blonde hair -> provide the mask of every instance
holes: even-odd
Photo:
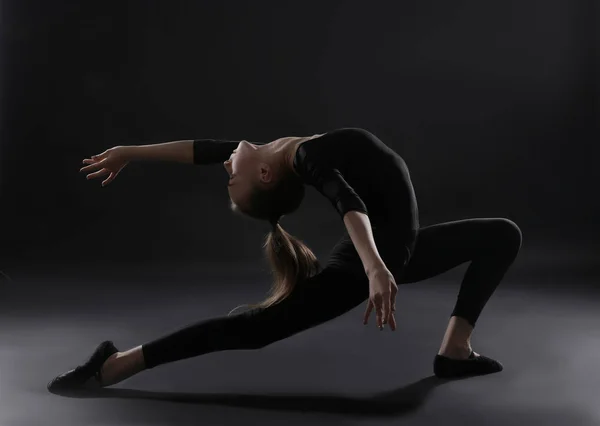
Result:
[[[296,210],[299,206],[304,197],[304,186],[295,175],[290,172],[269,189],[255,187],[244,208],[231,202],[231,207],[234,212],[240,212],[254,218],[268,221],[272,227],[271,231],[267,234],[263,246],[265,256],[270,266],[273,282],[267,298],[258,304],[252,304],[240,305],[229,312],[228,316],[240,307],[259,308],[265,308],[281,302],[290,295],[297,284],[319,272],[321,268],[318,260],[312,251],[300,240],[285,231],[279,223],[281,217]]]

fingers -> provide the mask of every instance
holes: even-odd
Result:
[[[375,305],[371,299],[369,299],[367,305],[365,313],[363,319],[363,324],[367,326],[369,317]],[[397,326],[396,321],[394,314],[394,311],[390,310],[389,318],[388,322],[392,331],[395,331]],[[383,314],[377,314],[377,324],[381,331],[383,327],[381,319]],[[381,304],[379,304],[379,305],[381,309]]]
[[[398,288],[394,280],[390,279],[388,283],[389,287],[381,289],[373,289],[372,295],[369,298],[363,321],[365,325],[368,323],[368,318],[374,307],[375,308],[377,325],[382,331],[385,324],[390,324],[390,327],[394,332],[396,328],[396,322],[394,314],[396,309],[395,304],[396,296]]]
[[[98,169],[99,168],[103,167],[104,161],[105,160],[99,161],[95,161],[88,159],[86,159],[82,161],[87,164],[88,163],[93,163],[86,166],[85,166],[80,169],[80,172],[85,172]]]
[[[390,311],[390,304],[391,294],[389,295],[385,295],[383,296],[382,311],[382,316],[383,324],[387,324],[388,322]]]
[[[394,314],[396,310],[396,301],[397,287],[396,285],[392,285],[391,295],[390,300],[390,309],[389,314],[390,324],[392,328],[392,330],[395,330],[395,321]],[[390,321],[394,321],[394,325],[392,326]]]
[[[102,186],[106,186],[107,185],[114,180],[114,179],[116,175],[114,172],[111,172],[108,178],[106,179],[102,182]]]
[[[374,308],[376,309],[376,324],[381,330],[382,326],[382,322],[381,303],[379,302],[377,297],[375,297],[375,304],[372,299],[368,299],[367,307],[364,315],[363,322],[365,325],[368,323],[368,319],[370,315]]]
[[[378,328],[382,329],[383,327],[382,305],[382,300],[381,295],[376,294],[372,299],[372,303],[374,306],[376,314],[376,324]]]
[[[396,322],[395,317],[393,311],[390,315],[390,320],[389,322],[391,330],[394,331],[396,330]]]
[[[96,155],[93,155],[91,158],[97,161],[97,160],[102,159],[105,157],[108,151],[108,150]]]
[[[120,171],[119,169],[117,172],[111,172],[108,178],[106,179],[102,182],[102,186],[105,186],[112,182],[118,175]]]
[[[104,155],[104,153],[99,155],[95,155],[90,159],[84,159],[83,163],[88,165],[81,168],[79,172],[87,172],[95,170],[98,170],[93,173],[91,173],[86,176],[87,180],[99,177],[110,173],[107,179],[102,182],[103,187],[111,183],[118,174],[120,170],[114,172],[102,166],[107,163],[105,160],[100,158]],[[102,168],[99,170],[96,169]]]
[[[367,305],[366,311],[364,315],[363,322],[366,325],[368,323],[368,319],[372,311],[373,307],[372,301],[369,298]]]
[[[391,304],[388,316],[387,315],[388,322],[392,331],[395,331],[396,327],[395,316],[394,317],[395,307],[395,298],[393,295],[390,300]]]
[[[94,173],[92,173],[86,176],[87,179],[92,179],[98,177],[99,177],[108,173],[110,173],[110,171],[108,169],[104,168],[103,169],[98,171]]]

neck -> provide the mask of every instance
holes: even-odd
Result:
[[[297,149],[302,142],[325,135],[323,134],[316,134],[308,137],[286,137],[275,140],[263,146],[265,156],[264,161],[281,170],[293,172],[298,177],[293,164]]]
[[[286,171],[293,170],[293,164],[295,149],[295,138],[283,138],[272,142],[264,146],[265,150],[265,160],[280,171]]]

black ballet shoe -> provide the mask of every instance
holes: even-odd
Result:
[[[482,355],[476,356],[472,350],[469,357],[463,360],[455,360],[439,354],[435,356],[434,363],[434,374],[440,378],[457,378],[471,376],[491,374],[502,371],[503,367],[501,363],[497,361]]]
[[[102,387],[101,372],[102,364],[112,355],[118,352],[112,341],[103,341],[96,349],[87,361],[83,364],[56,377],[48,383],[47,387],[49,391],[54,393],[63,392],[98,389]]]

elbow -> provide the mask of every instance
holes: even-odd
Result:
[[[340,210],[343,220],[346,220],[346,218],[361,217],[368,217],[368,212],[366,209],[358,208],[352,208],[354,209],[344,210]]]
[[[349,227],[354,229],[358,226],[367,228],[369,224],[370,226],[370,221],[368,216],[366,212],[362,210],[349,210],[343,214],[342,219],[347,228]]]

